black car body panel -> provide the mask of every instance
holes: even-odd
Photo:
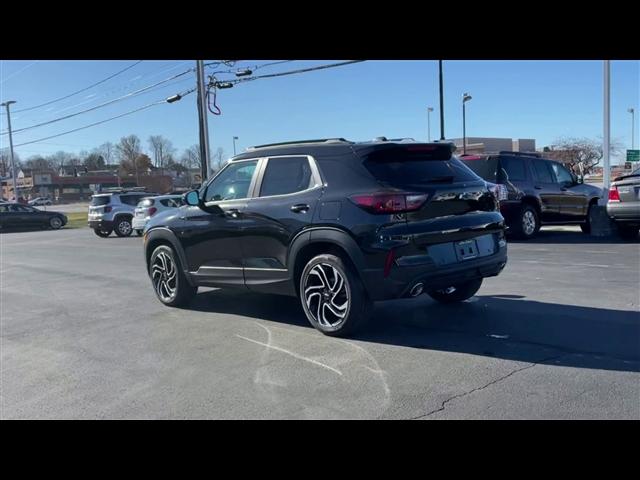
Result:
[[[51,218],[56,217],[60,218],[63,227],[69,219],[63,213],[52,211],[47,211],[41,210],[32,206],[15,203],[5,203],[0,205],[0,228],[32,228],[45,227],[49,226]]]
[[[436,287],[454,279],[464,280],[497,275],[506,264],[505,226],[494,196],[487,190],[486,183],[454,157],[441,160],[445,148],[451,155],[450,144],[424,144],[327,142],[290,144],[254,149],[236,156],[214,177],[201,188],[199,194],[204,208],[184,206],[167,215],[151,219],[145,228],[144,241],[147,262],[156,246],[168,241],[178,252],[186,276],[193,285],[242,288],[258,292],[297,295],[297,277],[311,253],[331,249],[345,255],[358,272],[371,298],[375,300],[403,297],[417,280]],[[362,202],[383,193],[390,196],[423,202],[419,208],[399,213],[371,213]],[[456,249],[468,241],[472,254],[464,258],[456,256]],[[430,170],[438,171],[434,178],[419,177]],[[411,170],[413,178],[406,182],[405,168]]]

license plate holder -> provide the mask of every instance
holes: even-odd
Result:
[[[458,261],[463,261],[472,259],[478,257],[478,253],[479,254],[476,240],[473,239],[456,242],[454,243],[454,247]]]

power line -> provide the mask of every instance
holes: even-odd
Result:
[[[39,60],[37,60],[33,62],[24,67],[16,72],[15,72],[4,79],[0,81],[0,85],[1,84],[21,73],[32,66],[39,62]]]
[[[266,67],[280,64],[287,63],[295,61],[296,60],[285,60],[283,61],[279,61],[267,63],[265,64],[255,65],[251,67],[242,67],[249,70],[255,71]],[[227,70],[212,72],[212,74],[221,73],[234,73],[238,70],[234,70],[231,69]]]
[[[83,92],[103,83],[128,70],[132,68],[142,62],[142,59],[102,80],[82,89],[67,95],[35,106],[13,111],[13,113],[18,113],[31,110],[52,104]]]
[[[54,123],[74,117],[112,104],[132,97],[175,79],[188,73],[193,71],[193,69],[189,69],[180,73],[156,83],[142,88],[128,94],[81,111],[77,112],[45,122],[13,130],[13,134]],[[0,135],[4,135],[8,134],[8,130],[0,133]]]
[[[116,116],[77,128],[54,135],[15,145],[15,147],[18,147],[40,142],[65,135],[72,133],[95,126],[120,118],[161,104],[167,103],[166,98],[143,106]],[[179,94],[181,98],[195,91],[195,88]]]
[[[357,63],[364,62],[364,60],[351,60],[353,61],[348,61],[325,65],[300,69],[284,72],[275,73],[271,74],[267,74],[250,77],[241,78],[233,80],[220,82],[214,81],[211,86],[216,86],[221,83],[230,84],[234,85],[240,83],[265,78],[271,78],[314,71],[318,70],[332,68]]]

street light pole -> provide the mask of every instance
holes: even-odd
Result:
[[[472,98],[468,93],[464,93],[463,96],[462,106],[463,108],[463,154],[466,154],[466,110],[465,106],[467,101],[471,100]]]
[[[428,142],[431,142],[430,129],[430,113],[434,110],[433,107],[428,107],[427,111],[428,123]]]
[[[628,111],[632,116],[632,133],[631,137],[632,141],[631,144],[632,145],[631,149],[635,151],[635,112],[634,108],[629,108]]]
[[[443,141],[445,140],[444,129],[444,108],[443,85],[443,67],[442,60],[439,60],[439,93],[440,115],[440,140]]]
[[[601,200],[601,205],[606,205],[608,197],[608,192],[610,185],[610,61],[605,60],[603,66],[604,80],[603,84],[604,90],[603,94],[604,100],[603,150],[603,194]]]
[[[235,143],[238,138],[237,136],[233,136],[233,145],[234,157],[236,154],[236,143]]]
[[[8,128],[8,132],[10,148],[10,157],[12,176],[12,180],[15,200],[18,201],[18,195],[16,177],[16,171],[15,167],[13,147],[12,138],[12,133],[10,115],[10,105],[16,103],[15,101],[8,101],[1,104],[0,106],[6,107]]]
[[[196,64],[197,82],[197,98],[199,121],[199,130],[201,165],[201,174],[202,184],[208,176],[208,169],[210,157],[209,152],[209,137],[207,115],[206,99],[204,77],[204,64],[202,60],[197,60]]]

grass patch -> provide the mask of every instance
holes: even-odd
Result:
[[[68,213],[64,214],[68,217],[68,222],[65,226],[65,228],[87,228],[88,224],[87,212],[74,212],[72,213]]]

